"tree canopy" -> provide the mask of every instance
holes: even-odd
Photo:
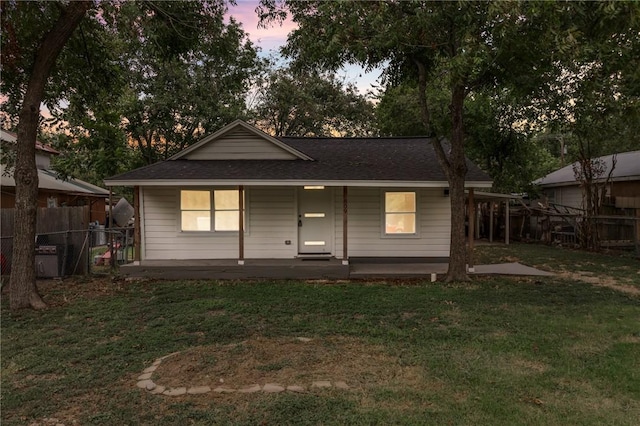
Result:
[[[293,70],[289,68],[271,68],[263,77],[258,86],[253,114],[256,124],[264,130],[277,136],[340,136],[344,137],[369,135],[373,132],[374,105],[358,92],[354,84],[346,84],[333,73],[323,73],[312,70]]]
[[[471,104],[484,98],[491,101],[486,105],[498,113],[508,111],[496,103],[505,99],[523,106],[528,102],[529,121],[550,112],[542,105],[562,73],[580,62],[575,54],[576,48],[589,52],[597,44],[621,46],[638,35],[635,19],[639,5],[629,2],[599,2],[595,8],[591,4],[550,2],[381,1],[369,2],[278,1],[266,0],[260,9],[264,23],[280,19],[288,13],[299,28],[292,32],[283,51],[301,68],[319,67],[333,70],[347,63],[356,63],[368,68],[383,66],[385,80],[399,93],[408,93],[400,82],[413,82],[424,135],[436,137],[434,148],[451,187],[452,227],[448,280],[464,279],[464,179],[466,172],[464,156],[469,150],[472,133],[487,140],[496,136],[498,144],[492,149],[502,154],[515,155],[514,146],[523,146],[510,128],[518,122],[505,123],[504,117],[494,117],[483,130],[482,126],[471,128],[474,118],[485,120],[483,111],[470,108]],[[444,138],[449,139],[451,149],[447,153],[440,142]],[[609,47],[611,55],[620,54],[620,50]],[[595,31],[598,37],[581,37]],[[519,150],[519,156],[528,155],[528,150]],[[505,159],[497,157],[497,166]],[[577,15],[580,23],[574,24]]]
[[[139,141],[148,161],[166,157],[192,142],[212,125],[216,127],[238,116],[254,68],[258,62],[256,52],[239,25],[232,20],[225,24],[226,3],[222,0],[172,2],[147,1],[135,2],[45,2],[2,2],[2,80],[0,88],[6,97],[2,108],[15,123],[18,136],[15,172],[16,188],[16,230],[11,281],[11,309],[44,307],[35,285],[34,253],[36,205],[38,185],[35,163],[35,142],[41,122],[40,107],[46,106],[56,124],[65,126],[66,131],[77,138],[79,151],[90,155],[85,156],[74,155],[61,162],[69,171],[87,170],[87,164],[78,166],[78,162],[90,157],[100,173],[110,173],[123,163],[119,157],[131,139]]]

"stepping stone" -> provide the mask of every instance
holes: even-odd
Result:
[[[174,388],[168,389],[163,392],[163,395],[172,396],[178,396],[185,395],[187,391],[186,387],[181,387],[177,388]]]
[[[305,337],[297,337],[297,340],[301,342],[306,342],[304,343],[312,341],[313,339]]]
[[[187,392],[189,394],[202,394],[207,393],[211,391],[211,388],[208,386],[196,386],[188,389]]]
[[[344,390],[348,390],[350,387],[345,383],[347,382],[342,381],[338,381],[333,383],[336,388]]]
[[[152,391],[151,389],[150,393],[155,395],[156,394],[162,394],[166,389],[166,387],[165,386],[157,385],[156,386]]]
[[[295,385],[290,385],[292,386],[287,386],[286,390],[292,392],[298,393],[302,393],[305,392],[305,388],[301,386]]]
[[[147,380],[151,378],[152,374],[153,373],[149,372],[143,374],[138,377],[138,380]]]
[[[147,389],[147,386],[154,383],[152,380],[146,379],[148,380],[142,380],[138,381],[136,386],[139,388],[143,389]]]
[[[158,366],[153,365],[143,370],[143,373],[152,373],[156,371],[157,367]]]
[[[253,393],[258,392],[261,390],[261,386],[257,384],[254,385],[249,387],[243,388],[238,390],[238,392],[243,393]]]
[[[230,388],[222,387],[218,387],[213,390],[213,391],[217,393],[233,393],[237,390]]]
[[[157,385],[154,382],[150,380],[148,381],[151,382],[146,385],[146,390],[151,391],[155,389]]]
[[[277,393],[281,392],[285,390],[285,388],[277,384],[269,383],[265,384],[262,390],[265,392],[270,393]]]
[[[332,386],[330,381],[316,381],[312,383],[311,387],[314,388],[329,388]]]

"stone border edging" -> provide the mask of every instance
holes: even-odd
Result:
[[[221,386],[213,389],[209,386],[174,387],[172,388],[156,384],[152,379],[153,374],[157,368],[164,360],[180,353],[181,352],[175,352],[156,359],[150,367],[145,368],[140,376],[138,376],[136,387],[147,390],[150,394],[158,394],[169,396],[196,395],[212,392],[223,394],[234,393],[255,393],[261,391],[267,393],[279,393],[285,391],[297,393],[303,393],[307,391],[306,387],[298,385],[290,385],[286,386],[275,383],[267,383],[263,385],[255,384],[240,388],[227,387]],[[337,381],[319,380],[311,383],[308,389],[334,388],[344,390],[350,389],[346,382],[342,381]],[[311,341],[311,339],[299,337],[297,339],[303,342]]]

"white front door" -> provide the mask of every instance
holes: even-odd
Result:
[[[322,189],[300,189],[298,196],[298,250],[300,254],[331,254],[332,239],[332,226],[331,209],[332,203],[331,190],[326,187]]]

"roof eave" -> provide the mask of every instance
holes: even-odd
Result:
[[[301,180],[297,179],[269,180],[260,180],[248,179],[244,180],[230,179],[206,179],[178,180],[174,179],[132,180],[115,180],[112,179],[103,181],[106,186],[173,186],[177,187],[194,186],[235,186],[239,185],[258,186],[293,186],[320,185],[334,187],[344,186],[359,187],[412,187],[435,188],[448,188],[450,184],[446,181],[413,181],[391,180],[323,180],[315,179]],[[493,183],[492,181],[465,181],[465,188],[491,188]]]

